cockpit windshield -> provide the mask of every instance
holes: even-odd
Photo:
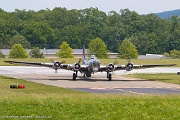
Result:
[[[91,55],[89,59],[96,59],[96,56],[95,55]]]

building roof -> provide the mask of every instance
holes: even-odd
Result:
[[[139,55],[138,59],[162,59],[163,57],[163,55],[153,54],[147,54],[145,55]],[[54,56],[55,53],[59,51],[59,49],[40,49],[40,53],[41,52],[45,55],[49,55]],[[82,49],[73,49],[73,54],[76,55],[82,55]],[[0,50],[4,55],[8,56],[11,49],[0,49]],[[118,56],[118,53],[108,53],[109,55],[113,55]],[[88,54],[88,50],[86,48],[85,52],[86,56]],[[25,50],[28,52],[26,53],[28,53],[32,50],[30,49]]]
[[[44,54],[54,54],[60,50],[58,49],[40,49],[40,53],[41,52]],[[0,49],[1,52],[5,55],[9,55],[9,53],[11,49]],[[82,49],[73,49],[73,54],[82,54]],[[31,50],[32,49],[27,49],[25,50],[29,53]],[[87,54],[87,48],[85,51],[85,54]]]
[[[162,59],[163,57],[163,55],[153,54],[147,54],[145,55],[139,55],[138,59]]]

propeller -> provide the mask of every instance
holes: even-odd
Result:
[[[127,63],[125,68],[127,72],[128,71],[131,71],[132,70],[134,66],[132,62],[131,63],[130,59],[128,59],[128,63]]]
[[[57,71],[61,64],[65,63],[65,61],[64,60],[60,62],[56,61],[52,59],[49,60],[51,60],[53,64],[53,68],[55,69],[55,73],[57,73]]]
[[[59,62],[61,64],[66,63],[66,61],[64,59],[63,61]],[[58,62],[54,60],[52,60],[54,59],[50,59],[52,63]]]
[[[115,65],[119,64],[118,63],[117,59],[116,61],[115,59],[114,63],[110,63],[108,66],[109,71],[113,72],[115,68]]]
[[[78,62],[74,64],[74,69],[77,69],[75,70],[80,69],[80,66],[81,58],[79,58]]]

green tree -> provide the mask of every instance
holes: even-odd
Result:
[[[120,56],[120,58],[125,59],[137,59],[138,57],[138,53],[136,48],[130,40],[126,39],[121,43],[121,44],[118,49]]]
[[[112,52],[118,52],[119,43],[121,43],[126,38],[130,38],[135,37],[131,41],[137,48],[139,54],[154,53],[161,53],[168,52],[175,49],[180,51],[180,19],[177,15],[167,19],[162,19],[154,14],[140,15],[134,11],[131,11],[127,9],[121,10],[119,12],[111,11],[107,14],[104,12],[97,9],[99,8],[89,8],[78,10],[74,9],[72,10],[68,10],[64,8],[57,7],[52,10],[49,9],[36,11],[30,10],[19,10],[17,9],[13,12],[7,12],[1,9],[0,10],[0,48],[5,49],[10,48],[14,43],[22,44],[23,48],[28,48],[27,45],[21,42],[22,36],[23,36],[29,41],[31,45],[35,47],[52,49],[55,48],[59,48],[59,46],[63,41],[67,41],[71,48],[79,48],[83,45],[87,47],[92,40],[98,36],[104,41],[107,46],[107,49]],[[15,40],[11,40],[18,37],[19,38]]]
[[[158,36],[156,34],[152,33],[150,34],[149,34],[147,43],[146,44],[144,50],[145,53],[155,54],[159,54],[160,52],[159,47],[157,43],[159,40]]]
[[[48,48],[52,48],[54,47],[55,37],[54,30],[45,22],[39,22],[33,21],[29,21],[26,25],[26,21],[24,24],[23,28],[20,33],[28,39],[32,46],[38,46],[40,48],[44,48],[45,44],[48,45]]]
[[[170,58],[170,54],[166,52],[164,53],[163,54],[163,58]]]
[[[172,50],[168,53],[166,52],[162,55],[166,58],[174,58],[175,59],[180,58],[180,51],[173,49],[175,50]]]
[[[27,58],[28,56],[27,52],[26,51],[21,44],[15,44],[14,46],[13,44],[11,51],[10,49],[9,57],[12,58]]]
[[[41,53],[39,47],[34,47],[29,53],[32,59],[33,58],[44,58],[42,51]]]
[[[180,58],[180,51],[173,49],[175,50],[170,51],[170,57],[175,58]]]
[[[97,38],[96,38],[89,43],[89,48],[88,49],[90,54],[94,54],[97,56],[95,57],[102,58],[108,58],[109,57],[107,47],[105,43],[103,43],[105,42],[101,40],[103,39]]]
[[[25,48],[30,48],[30,42],[23,36],[19,34],[17,34],[11,38],[9,42],[9,46],[11,47],[15,44],[20,44]]]
[[[0,50],[0,58],[5,58],[5,56]]]
[[[56,56],[60,58],[74,58],[74,55],[71,53],[73,52],[72,48],[70,48],[69,44],[65,42],[64,42],[58,47],[60,48],[59,52],[56,53]]]

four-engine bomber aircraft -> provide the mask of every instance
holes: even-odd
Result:
[[[101,65],[99,60],[97,59],[95,55],[91,55],[88,61],[86,61],[85,56],[85,48],[83,47],[82,61],[82,65],[80,65],[81,59],[76,63],[72,64],[63,64],[65,61],[60,62],[51,60],[54,62],[50,63],[43,63],[29,62],[11,61],[3,61],[12,64],[20,64],[36,66],[40,66],[49,67],[55,69],[57,71],[59,69],[63,69],[70,70],[74,71],[73,76],[73,80],[76,80],[77,76],[78,71],[79,72],[84,74],[84,77],[91,77],[91,75],[97,72],[107,72],[107,77],[110,82],[112,79],[112,72],[118,70],[123,70],[130,71],[134,69],[145,68],[158,67],[169,66],[173,66],[177,64],[161,64],[143,65],[133,65],[133,63],[131,62],[129,62],[125,65],[116,65],[115,63],[111,63],[107,65]]]

